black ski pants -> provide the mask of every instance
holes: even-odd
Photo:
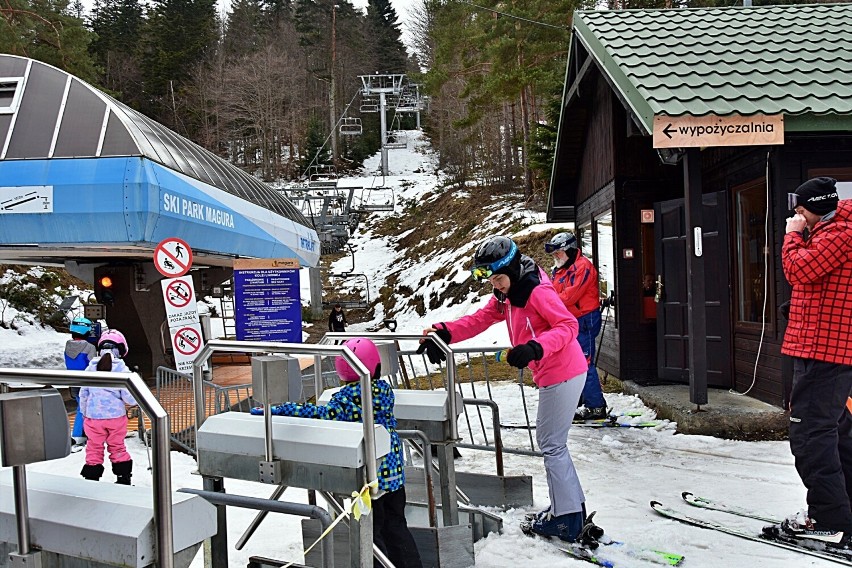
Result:
[[[808,515],[822,527],[834,530],[852,531],[852,511],[849,506],[852,492],[852,416],[846,406],[852,385],[852,366],[807,359],[793,358],[793,385],[790,401],[790,444],[797,471],[807,489]]]
[[[384,494],[373,502],[372,512],[373,517],[374,542],[380,549],[397,568],[422,568],[421,559],[413,537],[407,526],[405,515],[406,494],[404,486],[395,491]],[[381,568],[381,564],[374,560],[374,568]]]

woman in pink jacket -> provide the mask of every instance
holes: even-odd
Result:
[[[577,339],[579,322],[567,310],[546,275],[530,257],[520,254],[517,245],[509,237],[497,236],[490,238],[480,245],[474,256],[473,276],[481,281],[488,280],[494,288],[494,293],[485,306],[474,313],[453,321],[434,324],[423,333],[435,332],[445,343],[458,342],[474,337],[501,320],[506,322],[512,347],[506,359],[509,364],[520,369],[529,367],[540,392],[536,424],[537,441],[543,454],[551,505],[545,511],[528,517],[520,526],[524,531],[571,542],[601,534],[600,528],[586,523],[584,494],[567,446],[567,438],[589,366]],[[426,338],[417,352],[425,352],[432,363],[438,363],[446,358],[433,342]]]

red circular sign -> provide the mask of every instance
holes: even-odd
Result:
[[[193,295],[192,289],[182,280],[176,280],[168,284],[166,290],[166,297],[169,304],[170,305],[175,308],[182,308],[188,305],[192,299]]]
[[[168,238],[159,243],[154,250],[154,263],[158,271],[165,276],[170,277],[178,277],[184,275],[190,270],[193,259],[193,254],[191,249],[186,242],[178,238]]]
[[[197,331],[191,327],[185,327],[178,330],[174,335],[173,342],[175,350],[184,356],[190,356],[196,354],[199,350],[202,343],[201,338]]]

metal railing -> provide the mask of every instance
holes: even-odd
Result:
[[[363,364],[348,348],[341,346],[272,342],[212,340],[203,347],[193,362],[193,386],[195,405],[195,431],[197,432],[207,418],[203,404],[198,403],[204,399],[204,377],[203,366],[215,352],[260,353],[278,353],[292,356],[305,355],[314,356],[315,382],[315,393],[322,392],[323,379],[320,360],[324,357],[342,356],[358,374],[361,390],[365,393],[371,392],[370,373]],[[372,480],[377,479],[377,461],[371,458],[376,454],[373,406],[366,403],[363,407],[363,430],[365,455],[371,457],[365,460],[367,479]],[[265,460],[270,463],[273,459],[273,446],[271,413],[264,412],[265,438]],[[263,407],[268,408],[270,401],[262,400]],[[370,488],[373,494],[377,493],[377,488]]]
[[[400,368],[399,375],[388,376],[394,387],[417,388],[411,384],[413,379],[420,379],[421,383],[426,382],[428,391],[441,388],[457,392],[465,399],[487,400],[495,403],[491,389],[498,367],[506,364],[496,362],[495,355],[509,346],[474,346],[468,347],[448,346],[434,334],[429,334],[447,357],[447,362],[437,365],[430,363],[425,354],[417,354],[417,344],[411,344],[425,337],[421,334],[412,334],[389,332],[329,332],[322,338],[321,343],[341,342],[353,337],[365,337],[379,341],[394,342],[397,346]],[[492,424],[494,413],[489,420],[482,413],[483,403],[465,403],[462,409],[462,417],[458,419],[455,397],[449,397],[453,438],[458,442],[458,446],[497,452],[497,462],[502,462],[502,453],[542,456],[534,443],[524,387],[529,371],[512,369],[510,373],[518,375],[511,380],[517,383],[521,391],[525,422],[521,427],[529,432],[529,448],[507,447],[495,439],[499,434],[499,422],[493,425],[493,434],[489,435],[487,425]],[[467,436],[459,435],[458,422],[461,418],[467,429]],[[483,381],[485,385],[485,393],[478,392]]]
[[[0,384],[18,382],[38,385],[43,384],[66,386],[111,387],[122,387],[128,389],[144,412],[149,416],[152,426],[153,453],[152,470],[153,511],[155,527],[157,564],[159,568],[174,568],[174,555],[172,497],[169,424],[169,416],[137,373],[125,373],[27,369],[0,368]]]
[[[185,374],[163,366],[157,368],[155,389],[157,399],[170,416],[171,429],[170,434],[172,443],[180,447],[192,455],[196,454],[195,437],[195,404],[192,375]],[[206,417],[233,410],[248,411],[251,407],[252,387],[251,383],[225,386],[216,384],[208,380],[203,380],[203,410]]]

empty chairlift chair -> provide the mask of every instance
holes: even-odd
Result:
[[[354,117],[343,117],[339,129],[339,133],[344,136],[358,136],[362,134],[362,123],[360,118]]]

